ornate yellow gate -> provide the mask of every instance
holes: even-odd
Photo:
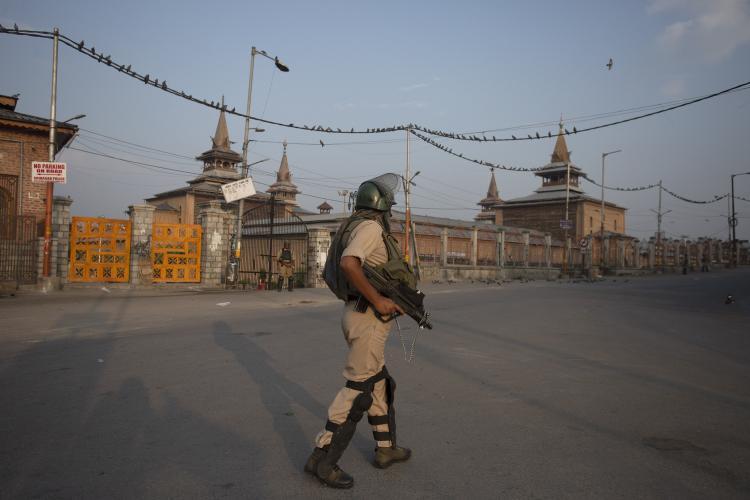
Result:
[[[114,219],[81,217],[73,217],[71,225],[69,279],[72,282],[129,282],[131,221]]]
[[[190,224],[153,224],[153,229],[151,247],[151,252],[154,282],[200,282],[201,241],[202,231],[200,225]]]

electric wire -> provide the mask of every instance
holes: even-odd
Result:
[[[489,138],[485,135],[465,134],[432,129],[411,123],[386,127],[379,127],[356,130],[337,127],[324,127],[320,125],[298,125],[255,117],[236,111],[236,106],[229,109],[228,105],[195,97],[167,85],[166,79],[159,82],[159,78],[151,78],[149,74],[142,75],[131,69],[131,65],[126,66],[113,61],[110,55],[104,56],[102,52],[97,53],[94,47],[85,47],[85,41],[77,42],[63,34],[37,30],[10,29],[0,25],[0,33],[50,39],[57,36],[59,41],[98,62],[106,65],[130,77],[181,98],[234,115],[252,119],[266,124],[301,130],[338,134],[364,134],[387,133],[406,130],[411,131],[418,130],[430,135],[435,135],[457,140],[484,142],[499,142],[548,139],[557,136],[549,131],[545,134],[529,134],[525,137],[493,137]],[[628,118],[578,129],[574,125],[573,133],[581,133],[618,125],[664,113],[723,95],[750,86],[750,80],[726,89]],[[571,134],[566,128],[565,135]]]

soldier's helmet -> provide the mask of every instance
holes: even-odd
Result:
[[[390,211],[392,206],[396,204],[395,199],[395,194],[398,190],[400,177],[396,174],[391,173],[387,173],[364,182],[360,185],[357,191],[355,205],[356,210],[366,208],[385,212]]]

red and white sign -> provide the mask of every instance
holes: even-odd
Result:
[[[45,183],[49,182],[65,184],[67,180],[66,171],[67,173],[67,164],[64,162],[32,162],[32,182],[37,183]]]

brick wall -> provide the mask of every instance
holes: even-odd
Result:
[[[35,215],[37,222],[45,220],[46,184],[31,182],[31,162],[36,161],[48,161],[48,136],[40,133],[18,131],[3,128],[0,132],[0,174],[4,174],[20,176],[21,172],[21,162],[23,158],[23,180],[18,193],[22,198],[22,215]],[[20,141],[24,144],[17,143],[8,141]]]

